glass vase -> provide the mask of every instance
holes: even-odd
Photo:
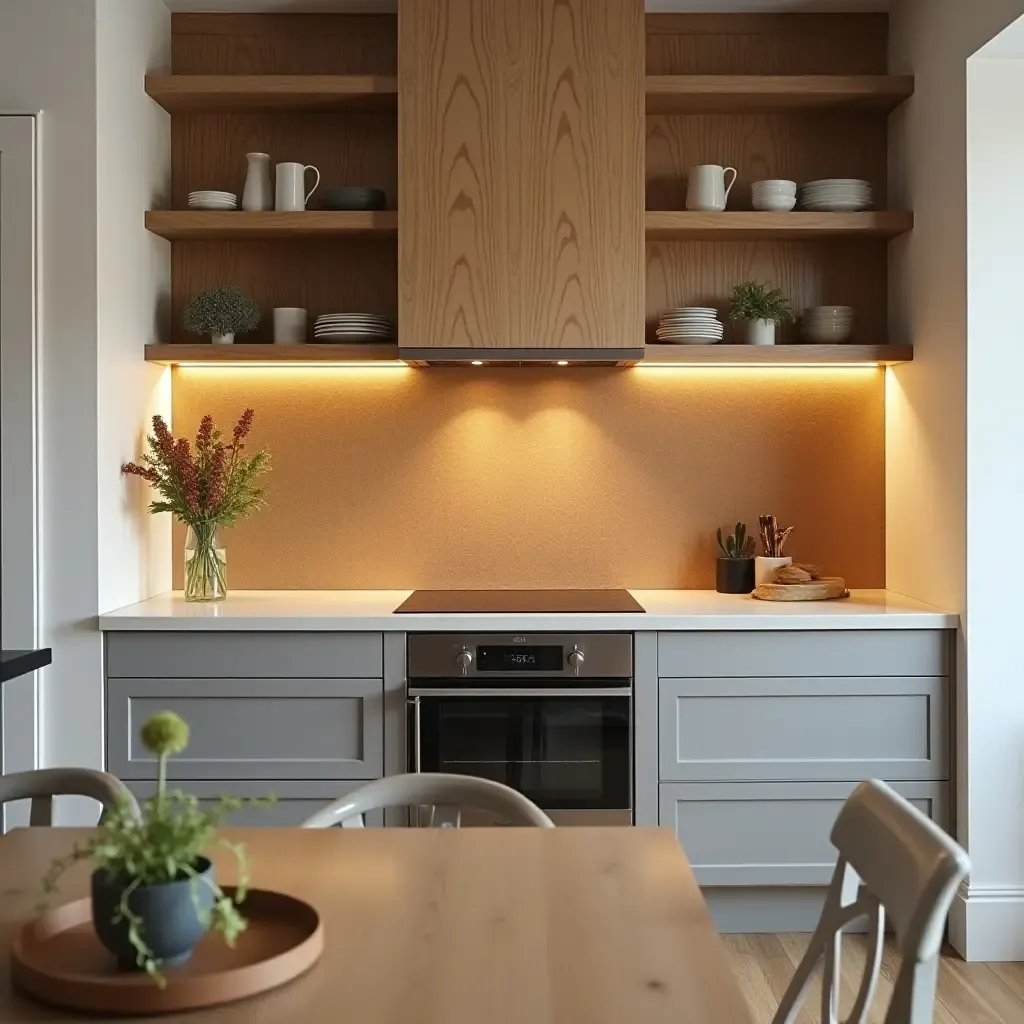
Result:
[[[186,601],[221,601],[227,596],[226,577],[226,552],[220,540],[217,523],[197,523],[188,525],[184,556],[184,596]]]

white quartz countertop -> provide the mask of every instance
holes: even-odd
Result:
[[[923,629],[956,628],[958,616],[885,590],[857,590],[847,599],[822,602],[772,603],[707,591],[665,590],[630,590],[647,613],[525,614],[393,614],[411,591],[235,591],[221,603],[186,603],[179,592],[172,592],[99,616],[99,627],[106,631],[244,631],[490,631],[499,632],[613,630],[625,631]]]

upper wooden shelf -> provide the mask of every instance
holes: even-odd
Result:
[[[679,76],[647,76],[646,85],[646,109],[648,113],[729,113],[840,109],[844,108],[892,111],[914,93],[913,76],[859,76],[855,75],[775,76],[733,75]]]
[[[269,212],[175,210],[171,211],[147,211],[145,221],[146,229],[169,240],[219,240],[278,239],[341,236],[393,236],[397,234],[397,211],[325,211]]]
[[[810,344],[759,346],[719,343],[710,345],[676,345],[650,344],[646,346],[643,366],[671,365],[684,366],[854,366],[891,365],[908,362],[913,359],[913,348],[909,346],[843,344],[820,345]]]
[[[356,110],[397,110],[397,78],[392,76],[304,75],[168,75],[146,77],[146,93],[169,112],[219,112],[239,110],[306,110],[342,108]]]
[[[850,213],[808,212],[779,213],[748,211],[714,213],[681,211],[649,211],[645,214],[646,236],[648,240],[698,240],[819,239],[833,237],[870,237],[893,238],[912,230],[914,222],[913,213],[891,211]]]
[[[646,345],[643,366],[851,366],[891,365],[911,361],[914,353],[910,346],[860,345],[851,344],[823,345],[800,344],[796,345],[757,346],[723,344],[684,346],[686,345]],[[399,365],[397,344],[365,345],[336,345],[330,344],[282,345],[241,343],[230,345],[178,343],[146,346],[146,361],[165,365],[331,363],[377,365]]]
[[[210,363],[231,363],[248,364],[309,362],[318,363],[398,364],[398,348],[396,343],[374,344],[321,344],[285,345],[242,343],[227,345],[215,345],[208,343],[177,343],[146,346],[145,355],[146,361],[168,365]]]

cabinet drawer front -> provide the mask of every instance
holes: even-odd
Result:
[[[378,633],[281,632],[277,633],[223,632],[113,632],[107,634],[107,677],[112,678],[213,678],[234,679],[257,678],[357,678],[383,676],[383,637]]]
[[[177,779],[374,779],[382,774],[383,722],[383,682],[372,679],[329,680],[113,679],[108,681],[108,770],[125,779],[155,779],[157,761],[142,745],[139,732],[147,717],[160,710],[173,710],[186,719],[191,731],[188,749],[169,760],[169,777]]]
[[[659,681],[660,777],[664,780],[858,781],[869,776],[891,780],[927,780],[948,778],[948,680],[936,677],[828,678],[805,677],[784,679],[663,679]]]
[[[835,866],[836,852],[829,840],[829,833],[842,805],[857,783],[721,783],[703,784],[665,783],[660,786],[660,825],[673,828],[702,886],[818,885],[827,883]],[[893,783],[893,788],[940,825],[945,825],[948,794],[946,783]]]
[[[204,809],[211,809],[219,795],[226,793],[238,797],[265,797],[273,793],[277,801],[270,807],[246,807],[225,816],[224,825],[238,827],[296,827],[323,807],[365,785],[364,781],[350,782],[240,781],[234,780],[221,782],[190,781],[170,786],[195,795]],[[156,789],[156,782],[133,781],[125,784],[139,801],[154,796]],[[383,825],[383,812],[374,812],[366,816],[366,825]]]
[[[667,677],[744,677],[749,678],[811,676],[948,676],[949,631],[884,630],[852,631],[780,631],[659,633],[659,675]]]

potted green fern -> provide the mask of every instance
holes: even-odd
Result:
[[[114,955],[121,969],[146,971],[161,988],[166,984],[162,969],[185,962],[201,938],[210,930],[220,933],[231,947],[248,923],[238,909],[245,899],[248,882],[248,863],[244,846],[214,835],[225,814],[246,805],[267,805],[275,798],[249,799],[221,796],[210,810],[200,809],[196,796],[167,788],[167,763],[170,756],[187,748],[189,733],[188,724],[174,712],[163,711],[148,718],[141,731],[142,743],[157,757],[158,779],[156,795],[142,803],[140,815],[129,798],[107,812],[93,836],[53,863],[41,881],[46,895],[55,893],[60,875],[79,860],[95,864],[91,886],[93,926],[103,945]],[[205,853],[215,846],[227,847],[238,860],[239,882],[233,894],[227,895],[216,882],[214,866]]]
[[[735,287],[731,301],[730,320],[747,322],[747,345],[775,345],[777,324],[784,322],[793,322],[795,318],[790,302],[778,288],[770,288],[768,284],[749,281]]]
[[[755,539],[747,534],[745,524],[737,521],[733,534],[724,537],[720,527],[717,531],[717,541],[723,556],[718,557],[716,567],[716,591],[725,594],[750,594],[754,588],[754,565]]]

